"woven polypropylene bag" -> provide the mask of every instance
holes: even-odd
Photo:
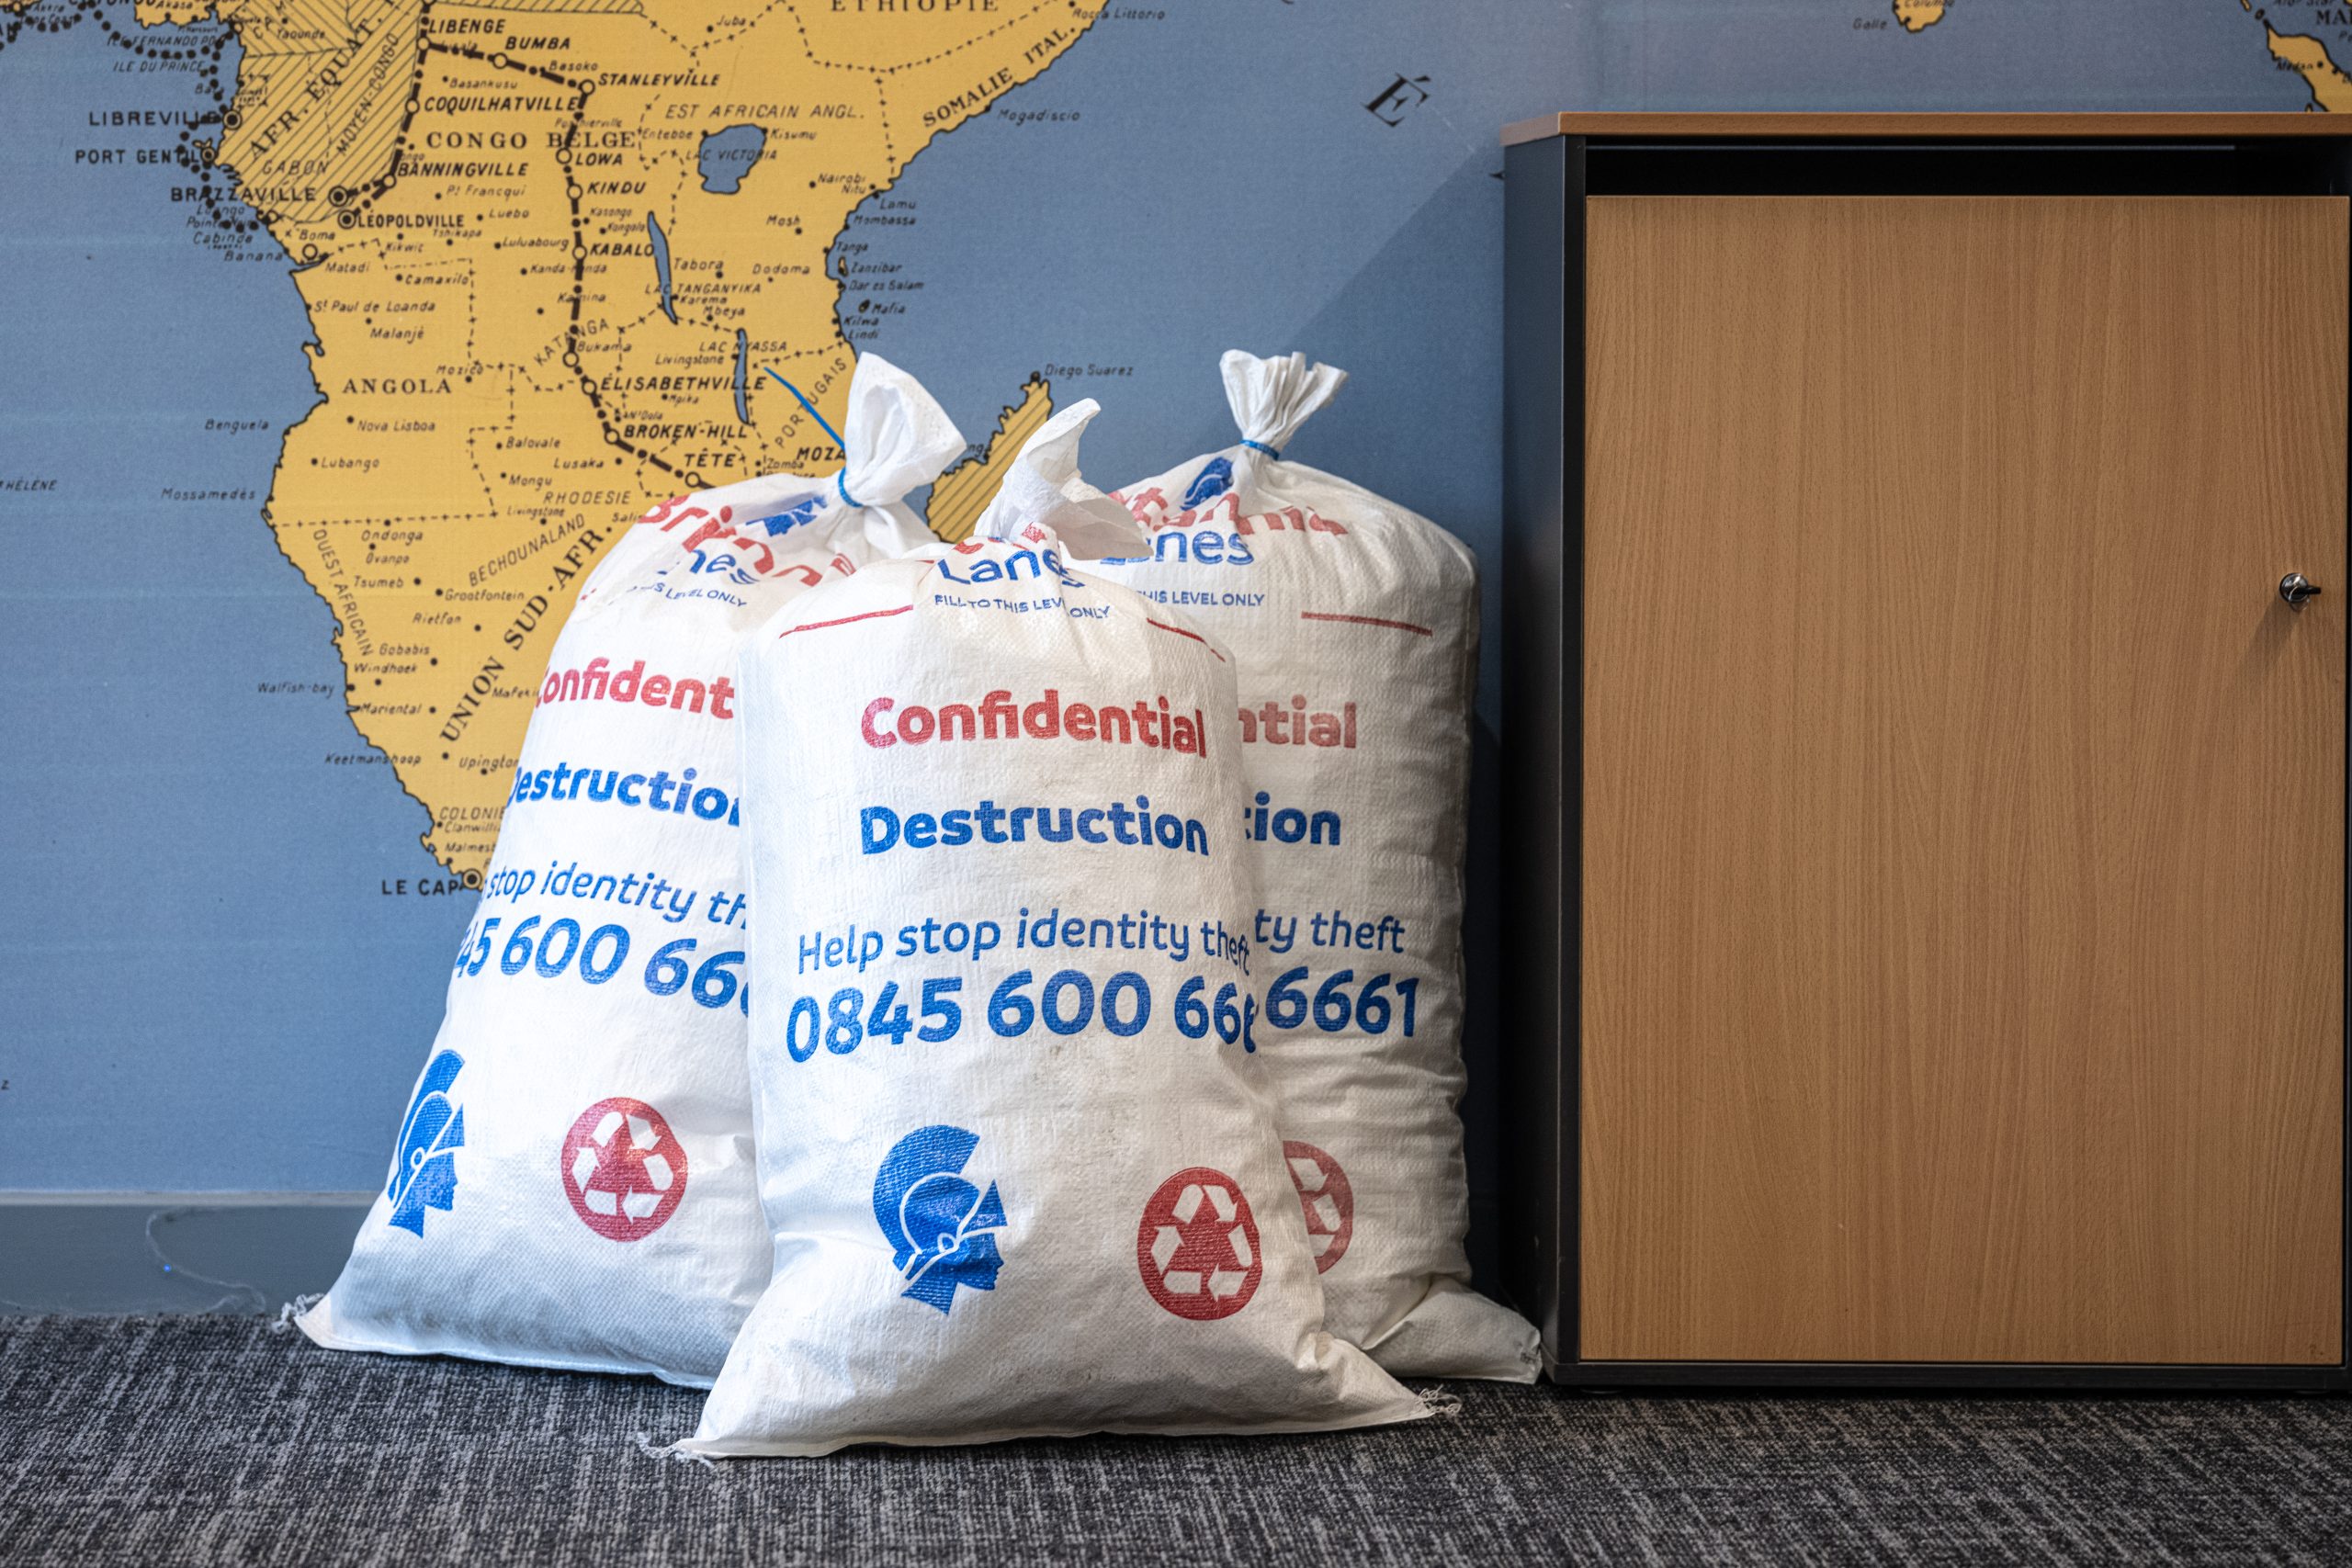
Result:
[[[1104,1430],[1191,1432],[1338,1427],[1411,1417],[1422,1406],[1361,1352],[1324,1334],[1314,1263],[1247,1034],[1253,960],[1243,928],[1254,905],[1238,832],[1236,692],[1226,653],[1179,619],[1070,568],[1069,559],[1141,544],[1125,511],[1077,479],[1076,443],[1092,403],[1053,418],[1028,445],[974,538],[863,572],[799,600],[744,648],[746,808],[757,900],[752,1053],[763,1194],[775,1236],[775,1275],[731,1352],[688,1449],[707,1454],[813,1454],[860,1441],[936,1443]]]
[[[839,476],[760,478],[660,505],[618,540],[582,590],[544,673],[480,905],[456,962],[443,1023],[404,1118],[390,1173],[331,1293],[298,1319],[311,1337],[330,1348],[454,1354],[540,1366],[654,1373],[674,1382],[707,1385],[770,1270],[753,1175],[743,970],[746,919],[734,650],[741,634],[792,599],[931,536],[899,497],[934,478],[963,443],[937,404],[906,374],[868,355],[854,372]]]
[[[1464,1240],[1468,1211],[1460,1122],[1463,878],[1477,626],[1476,562],[1462,544],[1429,520],[1347,481],[1280,457],[1304,421],[1339,391],[1344,374],[1295,355],[1267,360],[1232,351],[1221,362],[1227,394],[1244,440],[1118,492],[1152,535],[1150,555],[1098,568],[1155,604],[1193,615],[1236,656],[1247,788],[1246,831],[1264,900],[1253,922],[1267,990],[1258,1034],[1279,1095],[1285,1148],[1322,1273],[1329,1325],[1399,1374],[1532,1380],[1538,1365],[1533,1327],[1470,1288]]]

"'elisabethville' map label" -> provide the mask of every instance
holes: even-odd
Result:
[[[842,455],[762,367],[773,366],[840,419],[853,360],[826,249],[925,144],[1052,64],[1096,18],[1073,0],[835,0],[763,7],[732,0],[566,0],[497,5],[441,0],[139,0],[147,25],[216,16],[236,29],[243,52],[234,93],[200,145],[288,252],[315,335],[310,367],[324,400],[286,434],[265,513],[283,549],[334,610],[351,717],[433,817],[426,847],[460,874],[485,869],[537,679],[582,577],[628,522],[664,497],[778,469],[823,472]],[[1051,405],[1042,379],[1020,390],[1007,427],[1024,433]],[[950,495],[994,488],[995,445],[967,459]],[[880,310],[920,279],[866,280]]]

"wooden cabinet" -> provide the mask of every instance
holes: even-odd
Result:
[[[2341,1386],[2346,1383],[2346,571],[2352,152],[2301,117],[1590,117],[1540,122],[1509,152],[1506,752],[1513,832],[1529,850],[1511,908],[1516,1032],[1529,1052],[1522,1259],[1556,1377],[1575,1381],[2048,1382]],[[2323,591],[2290,606],[2290,572]]]

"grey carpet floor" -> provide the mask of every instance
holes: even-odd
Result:
[[[253,1318],[0,1319],[0,1563],[783,1563],[1069,1562],[2352,1562],[2352,1401],[2316,1398],[1598,1397],[1473,1384],[1439,1385],[1440,1417],[1387,1430],[1309,1438],[1039,1441],[960,1450],[859,1450],[820,1461],[752,1461],[714,1469],[650,1458],[640,1444],[689,1431],[700,1396],[656,1382],[324,1352]]]

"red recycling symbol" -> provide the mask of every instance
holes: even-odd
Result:
[[[1329,1270],[1346,1252],[1352,1236],[1354,1212],[1352,1190],[1343,1169],[1329,1153],[1304,1141],[1289,1140],[1283,1144],[1283,1153],[1304,1212],[1310,1245],[1318,1273]]]
[[[1259,1233],[1247,1199],[1232,1179],[1211,1168],[1194,1167],[1177,1172],[1160,1184],[1145,1207],[1137,1233],[1136,1257],[1143,1281],[1155,1302],[1175,1315],[1198,1322],[1224,1318],[1240,1311],[1253,1296],[1263,1272]]]
[[[580,1115],[564,1139],[560,1155],[560,1177],[568,1198],[580,1219],[600,1236],[617,1242],[639,1241],[661,1227],[678,1210],[687,1184],[688,1164],[685,1151],[663,1117],[653,1107],[635,1099],[616,1096],[595,1102]]]

